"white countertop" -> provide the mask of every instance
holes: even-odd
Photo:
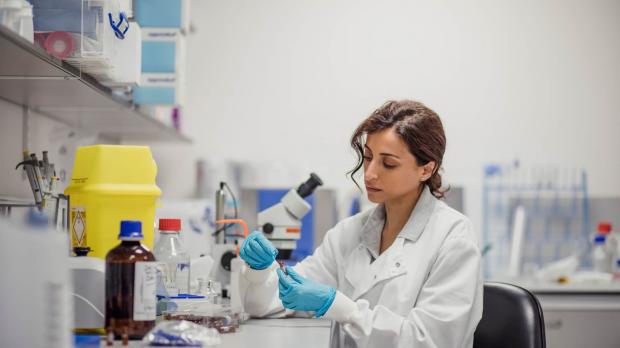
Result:
[[[253,319],[248,321],[241,326],[240,332],[221,335],[222,341],[221,347],[241,348],[251,346],[255,347],[284,348],[329,347],[330,320],[314,319],[286,318],[288,319]]]
[[[231,348],[263,347],[274,348],[315,348],[328,347],[329,343],[330,321],[318,319],[286,318],[287,319],[252,319],[242,324],[239,332],[220,335],[222,342],[220,345],[212,347]],[[130,341],[129,347],[142,347],[139,341]],[[115,341],[113,347],[123,347],[120,341]],[[107,347],[106,342],[102,340],[100,347],[104,348]]]

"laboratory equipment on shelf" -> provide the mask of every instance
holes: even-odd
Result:
[[[156,313],[156,282],[157,266],[154,255],[140,242],[143,238],[141,221],[121,221],[120,226],[120,233],[118,237],[121,243],[106,255],[106,304],[105,321],[106,329],[118,339],[141,339],[155,325]]]
[[[70,230],[72,250],[76,248],[90,248],[92,256],[102,258],[118,243],[112,232],[118,228],[120,221],[129,217],[142,222],[144,238],[143,243],[151,249],[153,245],[156,203],[162,192],[156,184],[157,166],[147,146],[105,145],[81,146],[77,150],[70,184],[65,191],[70,200]]]
[[[41,160],[37,157],[35,153],[31,153],[27,150],[23,150],[23,161],[17,164],[16,169],[22,167],[29,181],[33,194],[36,207],[40,210],[47,216],[53,219],[52,222],[56,229],[64,231],[68,229],[68,214],[69,206],[68,197],[57,192],[57,181],[59,180],[56,174],[55,165],[49,161],[48,151],[43,151]]]
[[[153,250],[153,252],[158,262],[160,269],[158,276],[163,284],[163,289],[165,293],[159,293],[159,287],[157,296],[176,296],[190,293],[189,289],[190,273],[190,257],[180,240],[179,235],[181,228],[181,219],[159,219],[159,239]]]
[[[124,64],[133,64],[133,62],[123,62],[118,59],[118,50],[122,48],[121,42],[131,33],[132,29],[125,13],[120,10],[120,4],[118,0],[92,0],[58,1],[32,0],[34,19],[33,23],[34,35],[34,42],[40,46],[51,55],[69,62],[75,66],[101,80],[116,80],[121,79],[119,65]]]
[[[280,258],[285,259],[290,258],[291,253],[296,247],[296,241],[301,238],[301,219],[311,210],[311,205],[303,199],[312,194],[317,187],[323,184],[322,180],[314,173],[310,173],[310,178],[296,189],[292,189],[283,197],[279,203],[258,213],[257,221],[259,228],[280,252]]]

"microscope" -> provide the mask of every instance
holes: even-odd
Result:
[[[296,189],[292,189],[276,204],[258,213],[257,218],[258,227],[279,251],[278,259],[289,259],[301,236],[301,220],[311,209],[311,205],[303,199],[312,194],[317,187],[324,183],[316,174],[312,173],[309,179],[303,183]],[[231,280],[231,268],[232,260],[237,257],[237,249],[242,241],[230,243],[226,239],[226,226],[216,232],[212,252],[214,263],[211,276],[225,287]],[[223,182],[220,188],[216,193],[216,220],[219,221],[226,218],[224,215],[226,198]],[[239,235],[233,235],[233,237],[244,237]]]
[[[312,194],[317,187],[323,184],[322,180],[314,173],[310,173],[310,178],[296,189],[292,189],[283,197],[279,203],[258,213],[258,227],[279,251],[278,257],[282,259],[289,259],[292,252],[296,247],[297,240],[301,238],[301,220],[311,209],[311,205],[303,199]]]

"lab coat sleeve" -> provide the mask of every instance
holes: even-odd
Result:
[[[240,281],[240,293],[244,306],[244,310],[252,316],[262,318],[266,317],[273,318],[283,317],[291,315],[291,311],[285,309],[280,300],[278,294],[278,279],[275,270],[278,266],[274,261],[271,266],[264,270],[256,270],[252,269],[246,264],[242,267]]]
[[[327,232],[323,241],[313,254],[309,256],[293,267],[295,271],[301,275],[314,281],[334,288],[338,288],[337,277],[337,267],[338,263],[343,261],[337,260],[337,255],[338,241],[337,236],[342,226],[338,225]]]
[[[470,238],[462,237],[448,238],[444,242],[432,267],[415,304],[407,316],[402,316],[381,305],[370,308],[369,303],[363,299],[354,302],[339,291],[332,306],[324,316],[329,319],[335,320],[341,323],[346,334],[355,341],[358,347],[373,346],[380,342],[383,346],[436,348],[443,347],[470,347],[473,339],[473,333],[482,315],[482,282],[480,265],[481,255],[477,246]]]
[[[256,270],[252,269],[246,264],[243,269],[240,285],[246,312],[255,317],[268,317],[273,318],[290,316],[311,317],[314,313],[293,311],[284,308],[279,298],[278,281],[275,269],[279,266],[274,262],[270,267],[264,270]],[[337,284],[336,263],[334,251],[335,245],[335,228],[327,232],[323,243],[315,250],[315,252],[293,267],[296,272],[317,282],[337,288]]]

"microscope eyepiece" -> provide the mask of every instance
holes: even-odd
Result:
[[[315,173],[311,173],[309,179],[305,182],[300,185],[297,189],[297,193],[303,198],[304,198],[312,194],[316,187],[323,185],[323,183],[321,179]]]

